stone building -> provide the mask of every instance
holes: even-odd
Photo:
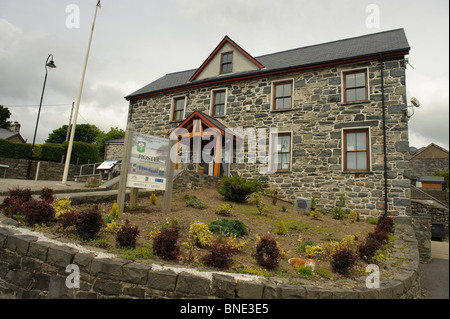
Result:
[[[411,156],[410,159],[410,165],[413,173],[411,177],[415,179],[424,176],[432,176],[437,171],[449,171],[449,151],[439,146],[434,143],[431,143],[427,146],[419,149],[411,148],[410,151]]]
[[[125,97],[130,103],[129,117],[138,131],[158,136],[178,135],[180,155],[176,167],[193,168],[195,162],[206,167],[206,172],[212,175],[237,173],[242,176],[257,178],[266,175],[272,187],[276,187],[281,197],[290,200],[296,197],[320,198],[319,207],[333,208],[342,194],[346,194],[346,208],[358,211],[363,218],[386,213],[393,215],[410,215],[410,209],[408,120],[406,110],[405,56],[409,54],[410,48],[403,29],[378,33],[254,57],[226,36],[212,52],[199,68],[168,74]],[[193,156],[195,148],[203,150],[212,145],[203,155],[212,155],[206,160]],[[194,142],[197,136],[204,136],[200,143]]]

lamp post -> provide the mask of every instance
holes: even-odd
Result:
[[[50,54],[47,59],[45,65],[45,75],[43,87],[41,95],[39,107],[36,124],[35,129],[31,151],[30,158],[28,163],[27,174],[26,178],[31,180],[31,167],[32,163],[35,144],[36,137],[38,126],[40,115],[42,104],[44,92],[45,90],[48,71],[48,67],[51,68],[56,68],[56,66],[54,63],[52,54]]]

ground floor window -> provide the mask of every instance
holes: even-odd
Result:
[[[293,133],[289,132],[284,133],[272,134],[271,139],[272,148],[271,157],[271,169],[275,171],[290,171],[291,169],[292,141],[291,143],[292,138],[292,134]]]
[[[343,132],[343,171],[370,171],[370,151],[369,128],[363,128],[361,129],[345,129]]]

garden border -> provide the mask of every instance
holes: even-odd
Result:
[[[349,288],[323,288],[306,285],[289,285],[281,278],[267,278],[255,275],[237,274],[215,271],[201,271],[174,266],[140,263],[117,258],[110,254],[106,254],[95,248],[90,249],[62,239],[51,239],[49,235],[31,230],[0,214],[0,293],[17,299],[30,299],[34,298],[51,299],[68,298],[81,299],[126,298],[175,298],[284,299],[298,298],[317,299],[403,299],[420,298],[419,252],[417,239],[408,217],[396,217],[395,240],[391,258],[398,258],[401,264],[393,276],[380,281],[380,288],[369,289],[365,287]],[[80,272],[80,288],[67,288],[66,279],[69,275],[65,268],[70,264],[78,265]]]

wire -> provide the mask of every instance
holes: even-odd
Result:
[[[2,105],[5,107],[37,107],[40,105]],[[41,105],[46,107],[51,106],[65,106],[70,105],[71,107],[72,103],[68,104],[57,104]]]

